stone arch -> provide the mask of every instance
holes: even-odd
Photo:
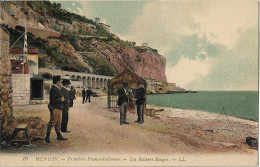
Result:
[[[100,88],[100,79],[98,77],[96,80],[96,88]]]
[[[104,81],[102,77],[100,80],[100,88],[104,88]]]
[[[77,76],[77,80],[80,81],[81,81],[81,76]]]
[[[76,79],[76,76],[75,75],[71,75],[71,79],[74,80]]]
[[[88,87],[92,87],[91,77],[87,77],[87,83]]]
[[[104,82],[104,87],[107,88],[107,83],[108,81],[105,77]]]
[[[92,79],[92,88],[95,89],[96,87],[96,80],[94,76]]]
[[[84,75],[82,78],[83,87],[87,87],[87,79]]]

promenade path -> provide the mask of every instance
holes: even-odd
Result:
[[[69,139],[66,141],[56,141],[56,135],[53,128],[51,136],[51,143],[47,144],[42,140],[36,141],[33,145],[37,147],[36,151],[45,152],[59,151],[62,152],[75,152],[102,153],[106,152],[119,153],[124,153],[128,152],[137,153],[167,153],[179,151],[173,145],[177,143],[167,143],[163,130],[156,127],[155,122],[160,123],[161,121],[146,117],[145,124],[141,125],[134,122],[137,118],[135,114],[127,113],[127,121],[131,124],[119,126],[119,112],[108,111],[106,103],[106,97],[92,98],[92,102],[83,104],[81,102],[81,98],[78,97],[72,109],[70,107],[68,129],[72,133],[64,133],[64,136]],[[25,116],[40,117],[47,123],[49,119],[49,112],[46,105],[33,105],[29,106],[25,106],[15,107],[14,117]],[[162,134],[157,132],[162,130]],[[153,123],[154,127],[150,127]],[[147,128],[148,124],[150,128]]]
[[[38,140],[33,143],[31,151],[44,152],[77,152],[100,153],[144,153],[166,154],[181,153],[185,154],[196,153],[234,153],[238,152],[254,154],[256,151],[251,149],[246,145],[244,136],[254,136],[252,129],[257,127],[257,122],[255,126],[245,121],[230,120],[237,134],[228,130],[230,125],[228,121],[222,118],[215,117],[214,119],[204,118],[202,113],[201,118],[195,119],[195,115],[190,118],[181,118],[181,115],[173,119],[160,114],[159,117],[151,117],[145,116],[145,123],[140,125],[134,122],[137,118],[136,114],[128,113],[127,118],[129,125],[119,125],[119,111],[111,111],[106,108],[106,96],[92,98],[92,103],[81,104],[81,97],[77,97],[73,108],[70,107],[68,129],[72,132],[63,135],[69,139],[66,141],[57,141],[55,133],[53,129],[51,136],[52,143],[48,144],[43,140]],[[14,107],[14,117],[41,117],[45,122],[49,122],[49,112],[47,108],[47,104],[42,105],[33,105]],[[183,109],[180,113],[184,112],[187,113],[189,112]]]

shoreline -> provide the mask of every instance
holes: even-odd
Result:
[[[238,118],[252,121],[259,122],[259,115],[258,110],[259,112],[258,92],[256,91],[242,91],[244,92],[238,91],[203,91],[196,94],[198,95],[186,94],[188,95],[180,94],[160,95],[150,96],[152,95],[147,96],[148,100],[147,101],[149,105],[157,105],[163,107],[171,107],[176,109],[189,110],[193,110],[224,115],[225,116]]]
[[[191,109],[177,108],[172,107],[155,105],[147,104],[146,107],[150,109],[156,109],[154,110],[163,109],[165,110],[157,113],[164,113],[160,115],[167,115],[172,118],[175,116],[183,118],[190,118],[190,116],[195,116],[194,119],[196,119],[196,116],[199,116],[198,119],[217,119],[221,117],[224,119],[228,119],[233,121],[237,121],[246,123],[250,123],[252,125],[258,124],[258,121],[251,120],[243,118],[233,116],[222,114],[211,112],[200,110]]]

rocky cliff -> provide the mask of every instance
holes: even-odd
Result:
[[[56,3],[46,2],[29,1],[27,2],[1,2],[1,23],[6,25],[10,32],[11,43],[14,43],[17,39],[24,31],[25,24],[27,27],[29,48],[37,48],[39,51],[39,59],[40,67],[54,68],[68,70],[92,73],[103,75],[111,75],[115,76],[121,72],[126,68],[130,68],[132,69],[141,76],[147,79],[154,79],[162,81],[166,81],[165,69],[166,59],[162,56],[158,54],[157,50],[150,48],[144,48],[136,46],[134,42],[124,41],[118,38],[115,34],[111,34],[107,32],[100,26],[96,24],[91,20],[73,13],[70,13],[61,8],[60,4]],[[13,47],[23,47],[22,41],[18,41]]]

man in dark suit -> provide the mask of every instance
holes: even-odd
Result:
[[[82,93],[82,100],[83,98],[82,103],[85,103],[86,99],[86,93],[85,88],[83,88]]]
[[[117,103],[119,107],[120,113],[120,125],[126,124],[130,124],[127,122],[126,121],[127,109],[128,105],[128,101],[129,93],[127,89],[128,85],[128,83],[127,82],[123,82],[123,88],[120,88],[118,91],[118,95],[119,95],[118,99],[118,103]]]
[[[70,90],[69,89],[71,83],[70,82],[68,79],[64,79],[62,82],[62,86],[63,85],[61,89],[62,96],[64,97],[64,101],[62,103],[62,117],[61,128],[61,132],[65,133],[69,133],[70,131],[67,130],[67,127],[69,115],[68,113],[69,109],[69,103],[70,99],[69,94]]]
[[[47,131],[45,141],[48,143],[50,143],[50,134],[53,127],[54,125],[57,136],[57,140],[67,140],[67,138],[65,138],[60,134],[61,119],[62,101],[64,101],[64,96],[63,98],[60,90],[61,84],[60,79],[62,78],[59,76],[54,76],[53,79],[53,84],[50,90],[50,102],[48,106],[48,107],[50,111],[50,120],[47,126]]]
[[[144,123],[144,111],[145,95],[145,89],[142,87],[140,82],[136,83],[138,84],[138,89],[136,91],[136,97],[137,113],[138,117],[137,121],[134,122],[138,122],[140,124]]]
[[[89,86],[88,89],[86,92],[86,101],[88,101],[90,103],[91,102],[90,99],[92,92]]]
[[[76,91],[74,87],[72,86],[71,86],[69,94],[70,98],[70,100],[69,107],[73,107],[73,102],[76,98]]]

